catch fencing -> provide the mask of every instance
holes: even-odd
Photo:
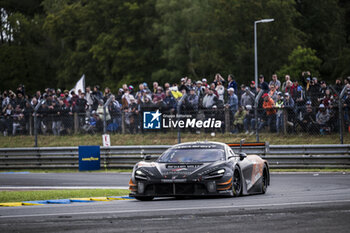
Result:
[[[259,146],[243,147],[243,152],[250,154],[257,154],[268,161],[271,168],[286,168],[290,169],[297,168],[350,168],[350,144],[342,145],[270,145],[266,144],[265,146]],[[36,148],[0,148],[0,169],[60,169],[65,168],[70,169],[74,168],[78,169],[79,164],[78,147],[40,147]],[[169,145],[159,145],[157,146],[123,146],[101,147],[101,169],[110,169],[114,168],[121,169],[131,169],[137,162],[142,160],[145,155],[150,155],[152,160],[158,158],[160,154],[170,147]],[[238,153],[241,149],[236,147],[232,149]]]

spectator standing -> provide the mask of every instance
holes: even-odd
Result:
[[[235,80],[234,81],[234,76],[233,74],[229,74],[227,78],[228,82],[228,84],[227,89],[231,88],[235,89],[234,90],[236,94],[238,90],[238,86]]]
[[[249,87],[245,87],[245,90],[241,97],[240,103],[241,107],[242,105],[245,109],[247,105],[254,106],[255,96],[255,94],[249,90]]]
[[[282,85],[281,88],[282,91],[284,91],[286,87],[287,83],[287,81],[291,81],[290,76],[291,75],[287,74],[285,76],[285,80]]]
[[[276,123],[276,113],[275,104],[272,98],[271,99],[267,93],[266,93],[262,95],[264,100],[263,104],[263,108],[265,111],[266,117],[266,121],[265,125],[269,126],[270,132],[274,132]],[[261,129],[263,125],[258,128]]]
[[[230,112],[230,121],[231,123],[234,122],[234,118],[236,111],[237,113],[238,107],[238,98],[236,94],[235,95],[234,90],[233,88],[229,88],[228,91],[228,101],[226,105]]]
[[[276,90],[280,90],[281,84],[281,83],[278,79],[277,74],[273,74],[272,76],[272,80],[270,81],[269,85],[273,84],[274,85]]]
[[[329,132],[328,124],[330,117],[330,115],[328,109],[325,108],[324,104],[320,104],[318,113],[316,115],[316,121],[320,134],[323,135]]]
[[[262,90],[265,92],[263,93],[268,93],[269,89],[268,83],[266,81],[265,83],[264,77],[265,76],[261,75],[259,77],[259,83],[258,87]]]
[[[219,100],[223,102],[221,103],[224,103],[224,97],[225,89],[221,82],[219,81],[218,80],[217,85],[215,89],[218,95]]]
[[[276,114],[276,129],[277,133],[280,133],[282,131],[284,122],[284,113],[283,115],[284,109],[284,103],[283,94],[282,92],[278,92],[277,95],[277,97],[275,105],[277,111]]]
[[[217,86],[219,82],[223,85],[225,85],[225,81],[226,82],[224,78],[218,73],[217,73],[214,78],[213,84],[214,82],[216,86]]]

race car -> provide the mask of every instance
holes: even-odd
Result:
[[[149,201],[154,199],[154,197],[176,197],[178,198],[196,196],[230,196],[234,197],[242,195],[265,193],[270,182],[269,166],[267,161],[256,155],[247,155],[242,152],[236,154],[227,144],[216,142],[205,142],[196,142],[184,143],[175,145],[167,150],[154,162],[149,161],[151,156],[145,156],[145,161],[141,161],[136,164],[133,169],[132,176],[129,183],[130,196],[142,201]]]

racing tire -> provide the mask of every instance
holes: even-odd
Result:
[[[232,191],[233,197],[237,197],[242,195],[242,188],[243,190],[242,183],[243,185],[242,180],[241,171],[239,167],[237,167],[234,169],[234,173],[232,179]]]
[[[134,198],[140,201],[151,201],[155,198],[152,196],[145,196],[141,197],[136,197]]]
[[[268,181],[267,168],[264,166],[263,172],[261,185],[263,186],[261,188],[262,192],[260,193],[265,194],[267,191]]]

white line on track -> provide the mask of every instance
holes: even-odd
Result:
[[[128,187],[126,186],[2,186],[1,185],[0,190],[22,190],[26,189],[31,190],[53,189],[128,189]]]
[[[272,204],[250,205],[245,205],[229,206],[195,207],[173,208],[151,209],[126,210],[112,211],[100,211],[90,212],[60,213],[56,213],[48,214],[50,213],[42,214],[19,215],[0,216],[0,219],[9,218],[35,217],[46,216],[56,216],[69,215],[67,216],[74,215],[78,215],[101,214],[105,214],[128,213],[134,213],[149,212],[170,211],[193,210],[199,210],[218,209],[222,209],[245,208],[254,208],[269,207],[288,206],[307,205],[322,204],[341,203],[350,202],[350,200],[335,200],[333,201],[326,201],[304,202],[298,202],[282,203]]]

